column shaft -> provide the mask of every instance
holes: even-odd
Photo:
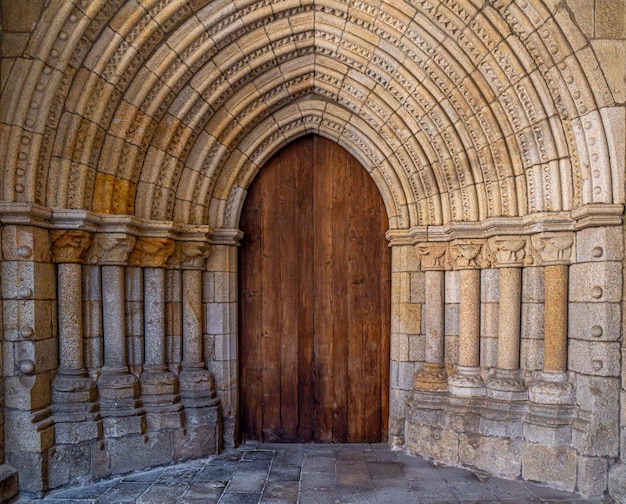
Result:
[[[460,312],[459,341],[459,366],[475,367],[480,365],[480,279],[481,271],[477,269],[460,270]]]
[[[144,309],[145,315],[144,319],[145,335],[145,363],[146,367],[159,368],[164,368],[166,360],[165,357],[165,270],[162,268],[144,268],[144,292],[145,300]]]
[[[567,361],[568,298],[568,265],[552,265],[545,267],[545,329],[544,352],[544,371],[562,373],[566,371]]]
[[[183,367],[200,363],[202,362],[202,271],[198,270],[183,270],[183,294],[182,298],[183,318]]]
[[[499,309],[498,345],[497,368],[505,370],[514,370],[519,369],[520,350],[521,318],[521,268],[517,267],[507,267],[499,269],[499,290],[500,294]]]
[[[102,292],[103,314],[104,344],[104,366],[106,370],[123,372],[127,371],[125,331],[124,300],[124,267],[117,265],[102,265]]]
[[[426,271],[425,276],[426,306],[426,313],[425,317],[426,329],[426,346],[425,359],[427,363],[438,364],[443,364],[444,360],[444,285],[445,271]]]
[[[82,332],[82,288],[81,265],[70,263],[60,263],[57,265],[58,271],[58,294],[59,352],[59,366],[60,370],[72,372],[84,372]]]

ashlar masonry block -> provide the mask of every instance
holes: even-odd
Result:
[[[574,419],[572,435],[573,445],[577,450],[579,455],[601,457],[617,457],[620,445],[619,434],[619,399],[621,387],[619,378],[587,376],[580,374],[577,377],[576,402],[579,407],[578,418]]]
[[[467,466],[486,471],[499,477],[508,478],[517,478],[521,473],[521,466],[523,450],[523,442],[519,440],[500,438],[495,438],[473,434],[464,433],[459,436],[459,463]]]
[[[620,304],[616,303],[570,303],[569,308],[568,334],[570,339],[584,340],[592,342],[598,342],[617,341],[621,336],[621,329],[622,309]]]
[[[571,265],[569,269],[570,275],[569,298],[570,302],[595,303],[620,302],[622,294],[622,282],[620,281],[622,273],[622,264],[617,262],[603,262],[601,263],[583,263]]]
[[[522,459],[522,477],[527,480],[540,481],[544,482],[556,488],[570,492],[575,490],[577,475],[576,450],[568,446],[545,446],[540,444],[528,443],[524,447]]]

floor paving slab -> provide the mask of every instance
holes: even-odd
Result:
[[[54,491],[42,498],[21,494],[9,504],[302,504],[560,504],[608,504],[611,500],[590,499],[527,482],[484,477],[463,468],[436,465],[423,458],[392,450],[385,444],[320,445],[247,443],[236,449],[204,459],[129,474],[85,486]]]

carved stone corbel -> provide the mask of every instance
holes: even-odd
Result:
[[[475,269],[488,268],[491,264],[485,249],[486,240],[455,240],[450,245],[450,254],[452,266],[456,270]]]
[[[126,266],[129,255],[133,249],[136,240],[134,236],[124,233],[97,233],[87,256],[87,261],[89,264]]]
[[[206,261],[210,254],[211,250],[210,244],[202,241],[177,241],[168,261],[168,266],[172,268],[190,270],[204,270],[206,267]]]
[[[444,271],[449,268],[449,244],[446,242],[428,242],[417,244],[415,248],[421,263],[421,269],[424,271]]]
[[[528,237],[524,236],[507,237],[496,237],[489,239],[488,244],[489,248],[493,252],[495,260],[494,267],[523,267],[532,264],[533,259],[529,249],[530,242]]]
[[[565,232],[563,233],[543,233],[532,236],[532,245],[537,252],[541,259],[542,265],[546,266],[555,265],[570,265],[574,256],[575,258],[575,234],[572,232]]]
[[[52,230],[51,235],[53,263],[82,263],[86,254],[90,247],[93,239],[93,234],[82,230]]]
[[[165,237],[141,237],[136,240],[133,249],[128,258],[128,262],[129,266],[137,266],[155,268],[164,268],[170,256],[174,251],[176,243],[172,239]]]

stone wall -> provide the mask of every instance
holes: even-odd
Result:
[[[232,432],[234,421],[229,392],[232,385],[227,373],[219,373],[217,382],[207,366],[217,368],[227,352],[211,350],[205,357],[210,340],[221,333],[211,330],[211,324],[219,324],[217,316],[205,319],[212,303],[232,299],[232,282],[215,280],[232,274],[206,267],[213,240],[222,256],[235,246],[224,236],[216,238],[200,227],[190,228],[73,211],[54,212],[30,207],[18,212],[4,211],[2,233],[4,403],[5,454],[8,465],[19,470],[20,490],[38,494],[63,485],[73,485],[132,470],[205,456],[219,452],[222,445],[222,408],[217,392],[223,393],[227,407],[225,424]],[[227,316],[223,326],[229,328]]]
[[[623,258],[622,229],[618,214],[614,226],[589,227],[582,219],[571,223],[571,231],[500,235],[491,238],[417,244],[416,257],[420,255],[422,272],[446,270],[444,282],[436,287],[445,292],[445,311],[438,307],[437,296],[432,294],[423,301],[424,311],[439,319],[439,325],[422,327],[427,353],[417,357],[414,389],[407,402],[405,444],[408,450],[450,464],[462,465],[507,478],[520,477],[586,495],[601,495],[606,491],[609,466],[618,458],[619,446],[620,345],[615,340],[621,332],[622,266]],[[428,348],[448,348],[452,339],[454,351],[429,353]],[[596,223],[607,223],[606,216]]]

